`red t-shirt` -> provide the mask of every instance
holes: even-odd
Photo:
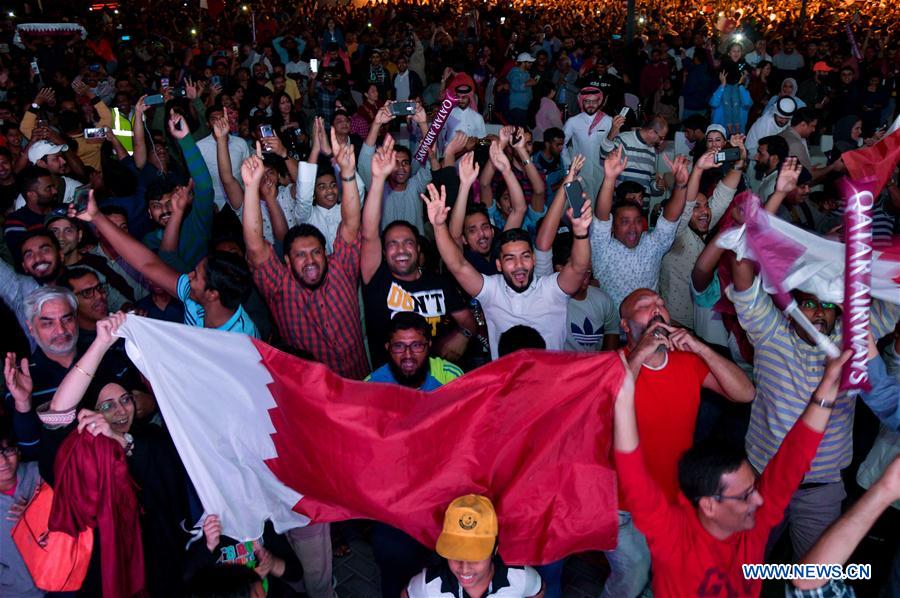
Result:
[[[771,529],[782,520],[786,507],[808,469],[823,435],[799,421],[784,438],[781,446],[759,479],[758,489],[765,503],[757,509],[755,526],[752,530],[736,533],[724,540],[715,539],[701,525],[695,509],[683,495],[679,495],[678,504],[670,503],[648,473],[642,453],[643,435],[641,446],[631,453],[615,452],[620,489],[625,497],[624,507],[630,512],[638,529],[646,536],[651,554],[653,574],[652,588],[655,597],[660,598],[759,596],[762,581],[744,579],[741,564],[763,564],[765,547]]]
[[[650,476],[658,485],[670,502],[675,502],[679,492],[677,466],[681,455],[692,446],[702,385],[710,370],[703,360],[695,354],[681,351],[670,351],[665,367],[657,370],[644,366],[638,375],[635,384],[635,408],[638,428],[644,460]]]

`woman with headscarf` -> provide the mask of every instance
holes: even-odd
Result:
[[[40,469],[42,477],[52,486],[59,471],[54,469],[57,453],[69,434],[103,435],[117,442],[124,452],[129,474],[137,486],[137,499],[141,508],[140,527],[143,546],[147,588],[151,596],[176,596],[181,588],[183,556],[188,535],[182,528],[182,523],[193,524],[189,506],[189,481],[179,456],[165,428],[155,423],[136,421],[134,393],[140,386],[139,378],[122,384],[105,375],[100,362],[118,340],[113,334],[125,320],[125,315],[120,312],[97,323],[97,335],[94,341],[74,364],[59,386],[48,406],[37,409],[44,426],[41,439]],[[95,549],[99,542],[101,549],[94,552],[86,581],[80,592],[86,595],[96,595],[97,578],[91,575],[98,570],[104,540],[95,530]]]
[[[806,103],[797,96],[798,85],[795,79],[790,77],[787,77],[782,81],[779,94],[772,96],[768,102],[763,114],[775,112],[775,105],[779,98],[784,97],[791,97],[795,100],[797,109],[806,107]]]
[[[744,84],[746,80],[746,71],[742,71],[735,65],[726,65],[725,69],[720,72],[720,85],[709,99],[709,104],[712,109],[711,123],[723,126],[729,135],[745,133],[749,110],[753,102],[749,93]]]
[[[832,130],[833,140],[833,147],[828,156],[830,164],[839,159],[843,153],[858,149],[863,146],[870,146],[878,142],[884,135],[884,131],[877,131],[871,138],[865,138],[863,134],[863,122],[861,118],[855,114],[851,114],[843,117],[836,122]]]

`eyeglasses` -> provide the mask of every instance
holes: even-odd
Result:
[[[108,292],[108,285],[104,283],[101,283],[94,286],[83,289],[79,291],[75,292],[75,294],[85,299],[90,299],[97,293],[101,294],[105,296]]]
[[[18,447],[12,446],[14,447],[6,447],[0,448],[0,456],[8,459],[14,457],[18,455]]]
[[[123,407],[127,407],[129,405],[134,403],[134,395],[131,393],[126,393],[115,399],[109,399],[98,405],[98,412],[104,413],[112,410],[115,408],[116,402]]]
[[[741,495],[735,496],[723,495],[721,494],[713,495],[712,498],[720,502],[724,500],[735,500],[743,502],[749,502],[750,498],[758,491],[757,482],[754,482],[750,489]]]
[[[392,354],[399,355],[404,353],[408,350],[414,354],[422,354],[427,349],[427,342],[416,341],[411,343],[404,343],[398,342],[390,343],[389,349]]]
[[[806,299],[801,301],[799,305],[802,309],[813,310],[819,307],[823,310],[834,310],[838,307],[835,303],[827,302],[823,302],[811,299]]]

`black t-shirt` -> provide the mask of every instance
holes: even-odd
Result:
[[[432,337],[436,339],[455,326],[450,321],[450,314],[465,309],[465,304],[454,283],[448,276],[423,272],[416,281],[402,281],[393,276],[383,260],[370,282],[363,287],[363,293],[368,335],[373,367],[378,367],[387,361],[387,354],[384,347],[387,337],[388,323],[395,313],[403,311],[413,311],[424,316],[432,326]]]
[[[12,185],[0,185],[0,215],[4,214],[13,207],[14,203],[20,192],[18,184],[13,183]]]

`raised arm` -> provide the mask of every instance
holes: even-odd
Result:
[[[455,165],[457,156],[465,151],[466,146],[468,139],[465,133],[461,131],[457,131],[446,145],[444,149],[444,153],[441,164],[441,167],[449,167]]]
[[[341,205],[342,236],[344,241],[349,244],[355,243],[359,234],[361,221],[361,214],[359,190],[356,183],[356,161],[354,148],[351,143],[341,144],[337,138],[335,129],[333,126],[330,132],[334,158],[340,168],[340,175],[342,188]]]
[[[240,183],[235,179],[232,169],[229,146],[229,135],[230,129],[227,118],[227,108],[225,108],[225,116],[216,118],[212,121],[214,138],[216,143],[216,156],[219,175],[230,206],[235,210],[241,209],[244,199],[244,190]]]
[[[190,206],[192,199],[192,194],[193,182],[190,180],[187,186],[180,186],[176,188],[171,195],[172,201],[172,213],[164,229],[163,236],[159,249],[160,253],[165,252],[177,252],[180,234],[185,214]]]
[[[700,293],[704,292],[712,282],[721,258],[725,251],[724,249],[718,246],[716,242],[719,235],[706,245],[698,257],[691,274],[691,281],[695,290]]]
[[[782,165],[777,178],[775,190],[768,198],[760,198],[765,204],[765,210],[772,214],[776,214],[787,195],[794,191],[797,186],[798,180],[803,168],[796,157],[787,157]]]
[[[380,228],[382,213],[382,207],[385,181],[396,167],[396,155],[393,138],[387,134],[382,145],[371,158],[371,180],[362,214],[362,233],[361,274],[363,282],[367,284],[371,280],[381,263],[382,259],[382,248],[380,236]]]
[[[459,161],[459,177],[460,181],[458,193],[456,201],[453,206],[450,217],[449,226],[450,235],[458,245],[462,246],[463,242],[463,232],[468,199],[473,184],[478,179],[479,167],[477,163],[474,159],[474,152],[469,152]]]
[[[511,209],[503,230],[508,230],[522,227],[528,209],[523,191],[513,172],[509,159],[497,141],[492,141],[489,151],[490,162],[496,171],[500,173],[509,192]]]
[[[245,188],[242,218],[242,224],[248,261],[253,267],[257,267],[269,259],[272,247],[264,238],[260,203],[259,188],[265,169],[262,161],[257,154],[253,154],[242,164],[241,173]]]
[[[391,102],[386,102],[378,111],[373,122],[370,127],[369,132],[364,143],[372,147],[376,147],[379,135],[380,135],[381,127],[388,123],[394,118],[390,111],[390,106]]]
[[[813,546],[803,559],[804,564],[843,564],[847,562],[858,545],[882,514],[893,502],[900,499],[900,454],[893,459],[882,475],[869,489],[847,512],[831,525]],[[812,580],[806,579],[791,581],[795,587],[802,590],[813,590],[826,584],[826,579]]]
[[[59,385],[50,403],[49,409],[53,412],[65,412],[77,407],[91,383],[98,369],[103,358],[108,351],[118,340],[114,335],[119,326],[126,320],[126,314],[119,312],[97,322],[96,337],[82,356],[77,360]]]
[[[462,250],[451,237],[447,223],[449,209],[446,205],[446,188],[442,185],[440,193],[433,184],[428,184],[428,195],[421,194],[421,198],[425,201],[429,218],[435,233],[435,241],[441,257],[448,269],[466,293],[473,297],[477,296],[483,288],[484,278],[464,257]]]
[[[168,122],[169,133],[178,141],[194,185],[193,193],[194,197],[191,212],[186,215],[182,229],[178,255],[191,269],[205,256],[211,233],[215,205],[211,176],[203,158],[189,130],[188,124],[181,115],[173,113]]]
[[[145,103],[147,95],[142,95],[135,105],[135,112],[134,121],[132,126],[133,134],[133,158],[137,169],[142,170],[147,163],[148,157],[145,123],[145,115],[147,107]]]
[[[576,154],[573,159],[570,168],[555,195],[553,201],[538,230],[535,241],[535,247],[542,251],[550,251],[557,234],[562,216],[567,208],[567,202],[565,196],[565,186],[575,180],[584,164],[585,158],[580,154]]]
[[[511,145],[515,154],[522,162],[525,166],[524,170],[533,190],[530,206],[534,211],[540,213],[544,211],[546,200],[546,183],[542,174],[538,171],[536,166],[532,161],[526,145],[525,136],[520,130],[516,139],[517,141]]]
[[[579,290],[585,275],[591,267],[591,253],[589,239],[589,230],[593,217],[590,204],[586,195],[583,194],[582,214],[576,216],[571,207],[566,211],[571,223],[573,236],[573,242],[572,251],[568,261],[561,271],[557,280],[560,289],[569,295],[575,295]]]
[[[686,200],[689,202],[695,201],[699,192],[700,183],[703,176],[706,171],[717,166],[714,159],[715,155],[715,150],[707,150],[696,162],[689,176],[686,193]]]
[[[689,177],[688,168],[689,160],[687,156],[681,155],[675,157],[674,162],[664,155],[664,159],[670,168],[674,176],[675,186],[671,196],[665,206],[662,215],[668,222],[678,222],[685,206],[687,194],[687,185]]]
[[[622,145],[611,152],[604,162],[604,179],[598,194],[595,209],[595,217],[601,221],[605,221],[609,220],[613,202],[616,180],[627,167],[628,163],[628,159],[624,152]]]

